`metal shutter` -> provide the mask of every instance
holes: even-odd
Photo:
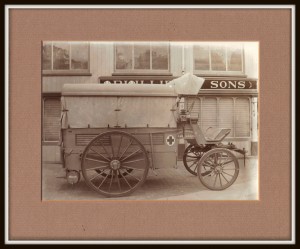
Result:
[[[200,117],[202,125],[202,129],[205,134],[206,131],[209,127],[216,128],[218,127],[217,120],[217,99],[215,98],[204,98],[202,104],[202,113]]]
[[[195,97],[190,97],[188,98],[187,99],[187,108],[190,112],[191,117],[199,117],[199,119],[198,123],[200,124],[200,117],[201,103],[200,99]]]
[[[219,103],[219,128],[228,128],[232,130],[228,136],[228,137],[232,137],[234,133],[234,105],[233,98],[220,98]]]
[[[58,98],[47,98],[45,99],[44,100],[44,114],[43,119],[44,117],[43,124],[43,140],[46,141],[59,141],[60,133],[60,124],[61,110],[61,106],[60,99]]]
[[[247,98],[238,98],[236,99],[235,108],[235,136],[238,137],[250,137],[250,106],[249,99]]]

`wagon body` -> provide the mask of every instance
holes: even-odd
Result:
[[[81,167],[81,156],[85,148],[91,140],[100,134],[109,131],[123,131],[133,135],[141,142],[147,151],[149,156],[150,164],[151,168],[166,167],[175,167],[177,158],[177,112],[176,103],[177,95],[172,87],[168,87],[164,85],[139,85],[135,86],[127,85],[102,85],[88,84],[70,85],[66,84],[63,89],[61,102],[63,111],[62,120],[62,138],[63,144],[64,164],[67,169],[80,171]]]

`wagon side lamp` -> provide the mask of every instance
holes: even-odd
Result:
[[[180,109],[179,117],[179,121],[183,123],[187,123],[190,118],[190,115],[188,111],[184,109],[182,109],[181,111]]]
[[[72,185],[73,185],[79,182],[80,178],[80,173],[78,171],[72,170],[71,171],[67,171],[66,176],[67,182]]]

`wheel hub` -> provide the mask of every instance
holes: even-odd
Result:
[[[219,165],[215,167],[215,172],[218,173],[222,173],[222,167]]]
[[[110,163],[110,167],[114,170],[116,170],[120,168],[120,164],[121,165],[119,160],[112,160]]]

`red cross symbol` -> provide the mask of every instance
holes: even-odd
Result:
[[[171,146],[175,143],[175,138],[171,135],[169,135],[166,140],[168,145]]]

